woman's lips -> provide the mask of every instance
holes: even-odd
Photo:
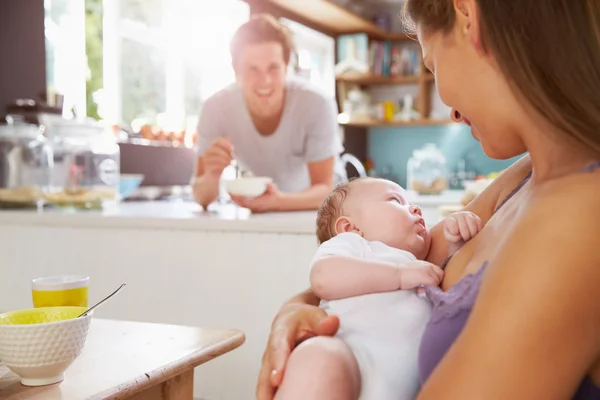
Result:
[[[463,117],[463,122],[469,126],[471,127],[472,126],[471,122],[467,119]]]

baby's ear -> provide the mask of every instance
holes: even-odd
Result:
[[[344,216],[340,216],[336,221],[334,226],[336,234],[339,234],[347,232],[357,232],[358,230],[349,217]]]

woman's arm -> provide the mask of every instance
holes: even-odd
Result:
[[[529,155],[525,155],[518,160],[509,167],[499,176],[481,193],[464,208],[463,211],[470,211],[477,215],[482,220],[482,225],[486,224],[493,214],[496,208],[510,193],[531,171],[532,167]],[[437,223],[431,230],[432,241],[427,261],[440,266],[447,257],[449,252],[448,243],[444,238],[443,227],[443,223]]]
[[[309,290],[295,296],[286,302],[278,313],[273,322],[266,350],[263,355],[256,394],[258,400],[272,400],[276,389],[282,382],[286,362],[293,348],[302,341],[314,336],[334,336],[339,327],[339,319],[334,316],[329,316],[318,306],[320,299]]]
[[[457,399],[566,399],[572,397],[578,385],[600,355],[600,254],[597,249],[600,235],[600,210],[597,204],[598,184],[591,181],[599,179],[596,175],[576,177],[572,185],[550,183],[536,189],[538,198],[533,198],[520,222],[512,229],[505,242],[500,244],[496,256],[491,259],[477,300],[465,329],[437,367],[419,395],[418,400]]]

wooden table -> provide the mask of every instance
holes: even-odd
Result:
[[[20,384],[20,378],[0,364],[0,400],[73,400],[96,399],[167,400],[191,400],[193,396],[193,371],[195,367],[232,350],[241,345],[245,339],[243,332],[232,330],[217,330],[168,325],[97,319],[93,319],[85,346],[81,356],[65,371],[65,380],[57,384],[41,387],[26,387]]]

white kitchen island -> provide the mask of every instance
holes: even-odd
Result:
[[[317,247],[315,232],[315,212],[251,215],[246,210],[224,205],[218,212],[201,212],[200,207],[188,202],[124,203],[113,209],[74,213],[57,212],[0,211],[0,311],[31,307],[30,280],[36,277],[63,274],[89,275],[91,279],[90,303],[97,301],[123,283],[128,284],[124,290],[96,311],[96,316],[106,318],[218,328],[233,328],[242,330],[246,335],[246,343],[235,351],[196,370],[195,397],[211,400],[253,399],[258,370],[272,319],[283,302],[294,294],[308,287],[308,267]]]
[[[128,284],[124,290],[96,311],[96,317],[137,321],[219,328],[241,329],[246,335],[246,343],[238,349],[196,370],[195,397],[210,400],[253,400],[262,352],[266,343],[272,319],[283,302],[294,294],[308,287],[308,267],[317,247],[315,228],[316,212],[273,213],[252,215],[246,210],[230,205],[204,213],[199,206],[189,202],[131,202],[101,211],[89,211],[73,213],[57,211],[0,211],[0,311],[31,307],[30,280],[36,277],[64,274],[88,275],[91,279],[90,303],[94,303],[123,283]],[[421,203],[428,224],[435,223],[437,206],[456,202],[457,194],[446,197],[413,198],[417,204]]]

